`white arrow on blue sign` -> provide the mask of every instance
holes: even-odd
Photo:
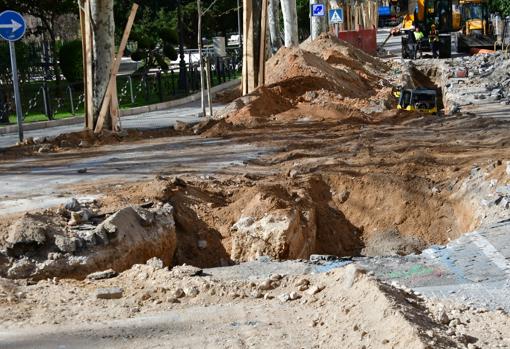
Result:
[[[343,23],[343,9],[339,8],[340,9],[333,9],[329,10],[329,22],[332,24]]]
[[[312,16],[325,16],[325,5],[323,4],[312,4]]]
[[[22,15],[17,12],[9,10],[0,13],[0,37],[8,41],[16,41],[20,39],[24,36],[26,29],[26,24],[24,19]]]

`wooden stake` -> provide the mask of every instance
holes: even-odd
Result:
[[[251,34],[250,35],[251,23],[251,14],[252,0],[243,0],[243,36],[242,34],[243,41],[243,61],[242,74],[243,96],[249,93],[248,81],[249,81],[248,73],[249,69],[248,64],[248,38]]]
[[[117,55],[112,67],[111,72],[110,78],[105,95],[100,111],[96,126],[94,132],[97,133],[101,132],[105,121],[106,115],[109,110],[110,106],[110,102],[112,98],[114,89],[116,85],[116,78],[124,51],[127,44],[132,27],[136,14],[138,8],[138,4],[134,3],[131,10],[119,48]]]
[[[119,132],[121,129],[120,113],[119,108],[117,92],[117,83],[115,78],[111,102],[110,105],[110,113],[112,125],[112,131],[117,132]]]
[[[207,94],[208,101],[209,117],[212,118],[213,116],[212,100],[211,87],[211,65],[210,58],[208,55],[206,58],[206,69],[205,73],[206,73]],[[204,117],[206,116],[204,113]]]
[[[266,46],[267,24],[267,20],[268,0],[262,0],[261,16],[260,37],[259,63],[258,82],[258,86],[263,86],[265,83],[265,73],[266,51]]]
[[[80,21],[82,40],[83,71],[85,116],[85,127],[92,130],[94,126],[93,109],[93,86],[92,63],[93,59],[92,54],[92,42],[93,40],[91,31],[90,10],[90,0],[80,0]]]

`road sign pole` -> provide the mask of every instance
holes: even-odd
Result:
[[[10,55],[11,63],[12,77],[14,93],[16,110],[18,128],[19,138],[19,142],[23,142],[22,110],[20,93],[16,58],[15,45],[13,41],[9,41]]]

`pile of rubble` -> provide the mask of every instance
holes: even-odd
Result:
[[[8,227],[8,234],[3,250],[0,250],[0,276],[17,279],[28,278],[35,280],[57,277],[83,278],[90,273],[107,266],[118,271],[126,270],[136,263],[140,263],[154,256],[161,258],[167,265],[171,264],[176,245],[176,233],[172,206],[166,204],[144,207],[138,206],[126,207],[110,215],[100,214],[94,202],[82,203],[72,198],[66,205],[58,209],[35,213],[27,213]]]
[[[442,61],[443,66],[442,77],[443,92],[446,109],[446,111],[452,114],[460,111],[464,111],[466,106],[493,103],[497,103],[503,105],[510,105],[510,60],[504,52],[498,52],[493,54],[476,55],[457,58],[447,61]]]

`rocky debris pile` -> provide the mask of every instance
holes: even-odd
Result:
[[[133,264],[155,256],[161,258],[166,265],[171,264],[176,245],[176,233],[172,206],[168,204],[160,204],[145,208],[140,206],[126,207],[108,216],[100,216],[91,206],[85,207],[76,200],[72,199],[55,212],[50,210],[42,213],[26,214],[8,228],[9,235],[0,253],[0,275],[9,278],[30,278],[36,280],[51,277],[83,278],[92,272],[112,268],[110,274],[128,269]],[[94,278],[105,278],[98,275]]]
[[[380,347],[385,346],[397,348],[475,348],[504,342],[503,326],[508,325],[508,315],[489,312],[461,311],[456,307],[426,300],[418,294],[382,283],[355,265],[316,274],[294,274],[286,269],[286,263],[266,262],[274,272],[253,276],[243,264],[226,268],[208,269],[190,274],[186,267],[175,266],[172,270],[155,268],[147,264],[137,264],[112,279],[81,281],[61,280],[58,285],[45,279],[33,285],[16,286],[25,296],[20,299],[1,303],[0,320],[6,330],[21,325],[79,323],[86,321],[105,321],[149,314],[164,309],[175,313],[177,317],[195,308],[201,310],[193,314],[197,321],[201,323],[205,306],[214,306],[215,317],[226,316],[230,319],[236,319],[236,309],[241,309],[244,319],[248,315],[257,319],[258,335],[251,336],[251,341],[262,339],[258,334],[267,334],[284,325],[285,333],[296,333],[285,340],[288,345],[299,347],[305,344],[321,343],[323,347]],[[501,323],[498,337],[489,339],[489,335],[472,328],[480,323],[476,319],[480,314],[488,319],[497,320]],[[220,325],[210,320],[206,329]],[[271,319],[269,326],[263,320],[267,315]],[[226,321],[219,319],[222,327]],[[222,332],[222,338],[229,336]]]
[[[462,57],[442,62],[443,66],[443,83],[444,89],[443,93],[447,112],[452,113],[460,111],[463,107],[471,105],[484,104],[491,102],[506,105],[510,105],[510,61],[503,52],[498,52],[493,54],[486,54]]]
[[[507,219],[510,211],[510,161],[496,160],[491,161],[484,165],[473,165],[470,172],[461,184],[458,191],[452,196],[456,199],[460,199],[467,200],[473,208],[472,215],[477,226],[486,227]],[[466,226],[466,232],[475,229],[476,225]]]
[[[362,244],[358,235],[358,230],[347,221],[341,214],[330,207],[326,198],[330,189],[320,176],[313,176],[302,179],[299,188],[286,188],[279,185],[255,187],[245,191],[237,200],[230,205],[229,209],[235,212],[235,222],[224,235],[228,237],[228,246],[230,246],[230,258],[235,261],[250,261],[264,255],[278,260],[289,259],[306,259],[313,253],[322,253],[343,256],[350,256],[359,254]]]

